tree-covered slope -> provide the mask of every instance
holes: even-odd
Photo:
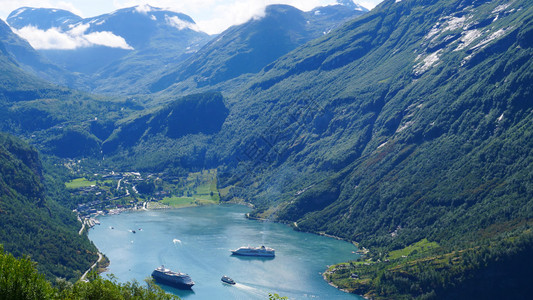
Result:
[[[20,64],[13,52],[13,50],[19,43],[22,44],[22,40],[12,33],[11,29],[0,19],[0,67],[2,71],[0,74],[0,101],[6,100],[6,97],[10,97],[18,92],[23,93],[31,93],[36,90],[49,88],[50,86],[46,81],[31,75],[21,69]],[[23,49],[25,45],[20,45]]]
[[[516,1],[511,4],[499,1],[404,1],[400,2],[386,1],[376,9],[327,36],[309,43],[277,61],[247,89],[236,96],[229,119],[235,118],[249,122],[245,129],[231,128],[246,134],[242,140],[259,138],[278,120],[292,119],[272,146],[264,150],[282,150],[283,156],[275,156],[275,164],[296,169],[305,167],[304,177],[312,173],[301,183],[313,187],[295,197],[289,191],[281,198],[289,196],[291,204],[281,206],[277,215],[282,219],[296,221],[303,228],[326,231],[359,240],[365,237],[385,238],[400,225],[405,236],[429,226],[445,229],[446,213],[458,209],[469,213],[484,201],[500,204],[499,197],[512,197],[512,211],[526,216],[532,213],[524,207],[530,200],[528,169],[531,165],[531,84],[532,80],[531,39],[531,7],[528,2]],[[470,220],[465,214],[457,222],[466,225],[472,222],[483,223],[478,214]],[[293,118],[289,113],[300,101],[309,104]],[[331,197],[320,197],[322,191],[337,190]],[[513,186],[514,193],[497,192],[510,189],[509,184]],[[498,213],[492,210],[489,224]],[[256,114],[267,109],[270,114]],[[246,152],[244,147],[233,153]]]
[[[229,111],[225,104],[222,94],[218,92],[207,92],[185,96],[169,103],[140,113],[116,122],[113,133],[103,142],[102,147],[104,155],[109,156],[116,160],[133,166],[145,170],[159,171],[170,168],[190,167],[194,168],[205,164],[207,159],[216,166],[219,160],[206,158],[205,152],[211,141],[220,131],[225,121]]]
[[[35,70],[27,67],[24,57],[28,57],[32,60],[41,58],[27,43],[11,32],[10,28],[0,20],[0,131],[24,136],[45,153],[66,157],[88,156],[99,153],[101,142],[111,134],[114,122],[131,112],[143,108],[132,100],[116,99],[93,96],[55,85],[38,77]],[[63,71],[56,69],[59,74]]]
[[[39,270],[51,278],[60,277],[69,280],[77,280],[85,270],[89,268],[97,258],[96,249],[85,235],[77,235],[80,225],[73,213],[54,202],[59,199],[52,199],[51,194],[60,195],[57,191],[65,188],[58,185],[54,180],[43,175],[42,167],[37,152],[25,143],[11,136],[1,133],[0,139],[0,242],[5,250],[18,257],[27,255],[37,262]]]
[[[227,131],[243,138],[231,140],[229,134],[223,137],[231,141],[227,149],[240,163],[242,173],[235,173],[233,167],[228,169],[227,183],[243,187],[234,189],[234,195],[252,199],[259,209],[253,215],[289,222],[300,230],[323,232],[361,242],[363,246],[386,251],[402,248],[425,238],[438,243],[443,252],[466,249],[484,241],[499,239],[512,231],[519,236],[526,231],[533,216],[533,172],[532,100],[533,65],[533,8],[529,1],[441,1],[391,0],[326,36],[297,49],[266,68],[247,89],[243,89],[232,100]]]
[[[38,272],[35,266],[35,262],[26,257],[17,259],[9,253],[5,253],[3,248],[0,244],[0,294],[3,299],[33,300],[70,299],[155,299],[162,300],[179,299],[179,297],[168,294],[152,281],[148,281],[148,286],[143,286],[137,282],[118,283],[115,279],[104,279],[100,277],[91,275],[91,280],[87,282],[83,281],[77,281],[74,285],[62,280],[54,281],[54,284],[46,280],[44,276]]]

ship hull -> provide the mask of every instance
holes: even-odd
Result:
[[[152,275],[153,279],[158,283],[164,284],[170,286],[180,289],[186,290],[190,290],[194,284],[195,283],[185,283],[180,281],[173,278],[167,278],[166,276],[158,274],[154,272]]]
[[[264,257],[275,257],[275,254],[267,253],[248,253],[244,252],[232,251],[232,253],[233,255],[244,256]]]

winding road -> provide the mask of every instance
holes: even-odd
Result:
[[[98,256],[99,256],[97,261],[84,273],[80,279],[82,281],[87,281],[86,277],[89,272],[96,267],[99,262],[103,259],[103,255],[99,252],[98,251]]]

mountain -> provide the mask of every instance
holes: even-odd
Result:
[[[222,95],[217,92],[211,92],[186,96],[156,109],[116,124],[116,128],[112,135],[105,141],[102,148],[105,154],[111,153],[119,147],[124,148],[130,147],[151,136],[162,134],[168,138],[177,139],[187,135],[204,134],[208,135],[213,134],[219,131],[228,114],[228,110],[224,104]]]
[[[4,22],[0,19],[0,41],[1,41],[4,54],[11,58],[12,62],[19,67],[31,74],[49,81],[54,81],[57,83],[65,85],[75,85],[80,84],[75,76],[64,69],[56,65],[33,49],[28,42],[12,32],[11,28]]]
[[[168,63],[181,60],[197,50],[210,39],[209,35],[200,31],[190,16],[145,5],[117,10],[112,13],[91,18],[83,19],[66,11],[54,9],[39,9],[24,7],[12,12],[6,20],[22,36],[33,37],[37,34],[41,36],[35,46],[39,52],[56,64],[72,72],[82,73],[83,79],[89,90],[97,92],[119,92],[133,86],[147,74],[164,69]]]
[[[46,30],[54,27],[59,28],[75,24],[83,20],[82,18],[68,11],[60,9],[36,8],[26,7],[22,7],[10,13],[7,19],[8,23],[14,28],[18,29],[29,26],[32,26],[42,30]]]
[[[139,105],[131,100],[105,98],[92,96],[52,84],[38,77],[34,69],[30,65],[34,67],[39,65],[43,66],[43,73],[52,74],[58,73],[57,78],[68,78],[70,74],[48,62],[37,53],[23,40],[13,33],[7,25],[0,20],[0,131],[20,135],[32,140],[35,145],[43,152],[50,153],[63,157],[74,157],[84,155],[93,155],[100,152],[101,143],[112,133],[112,126],[115,121],[122,118],[130,112],[140,109]]]
[[[347,23],[326,35],[310,41],[274,61],[240,85],[236,84],[226,94],[229,113],[220,131],[207,139],[187,140],[205,160],[199,162],[185,154],[176,158],[171,145],[183,145],[155,139],[131,148],[133,152],[144,157],[162,157],[164,152],[173,154],[169,161],[219,168],[219,184],[231,190],[227,199],[248,199],[256,208],[249,216],[292,224],[295,229],[332,235],[356,242],[371,250],[362,261],[335,266],[329,277],[338,286],[375,299],[418,298],[469,298],[475,295],[525,298],[530,290],[525,282],[533,280],[533,262],[526,254],[533,249],[532,226],[533,108],[531,83],[533,79],[533,5],[531,1],[425,0],[384,1],[370,12]],[[206,88],[218,82],[209,72]],[[177,93],[181,87],[178,83],[165,92]],[[160,152],[154,144],[166,146]],[[184,68],[173,72],[177,77]]]
[[[352,0],[337,0],[337,4],[347,7],[352,10],[363,11],[367,12],[369,10],[364,7],[356,3]]]
[[[323,275],[340,288],[376,299],[526,298],[531,295],[533,238],[531,229],[533,216],[533,94],[533,2],[525,0],[386,0],[375,9],[299,46],[286,36],[304,43],[311,16],[286,6],[273,6],[260,18],[230,29],[182,64],[193,66],[199,56],[204,61],[189,69],[191,80],[179,77],[186,68],[175,67],[152,88],[163,93],[149,98],[168,104],[144,110],[132,97],[125,101],[101,101],[72,92],[50,100],[16,101],[24,97],[3,96],[18,110],[40,108],[54,116],[63,116],[58,125],[39,129],[31,140],[46,153],[53,154],[77,140],[87,152],[59,153],[64,156],[99,158],[97,149],[105,149],[105,162],[116,166],[161,172],[174,168],[217,168],[217,185],[229,193],[223,200],[245,199],[255,207],[249,217],[289,223],[297,230],[332,235],[359,243],[364,258],[334,266]],[[289,25],[290,35],[276,35],[289,52],[269,62],[246,65],[232,64],[249,54],[258,55],[264,45],[252,43],[259,40],[249,28],[272,19]],[[15,76],[25,76],[10,56],[2,55],[0,61]],[[223,91],[175,99],[180,93],[202,89]],[[16,127],[29,135],[36,131],[21,129],[23,121]],[[219,38],[224,52],[216,53]],[[23,84],[13,79],[9,84],[17,87]],[[83,136],[67,134],[79,129]]]
[[[307,13],[288,5],[271,5],[265,8],[264,16],[253,18],[244,24],[233,26],[222,33],[186,61],[175,67],[176,71],[170,72],[152,84],[150,88],[150,92],[157,92],[165,89],[175,83],[182,83],[173,90],[180,90],[190,82],[197,87],[212,86],[247,73],[256,73],[278,58],[299,46],[315,38],[320,37],[351,18],[364,14],[367,10],[354,4],[351,0],[345,2],[350,2],[353,6],[341,5],[335,5],[315,8]]]
[[[11,136],[0,132],[0,208],[0,228],[0,242],[5,250],[17,257],[27,255],[37,262],[39,271],[45,274],[51,279],[58,277],[76,281],[85,270],[89,268],[97,258],[97,250],[85,235],[77,235],[80,225],[75,216],[71,211],[61,206],[51,197],[51,193],[55,192],[55,199],[59,195],[58,191],[65,187],[57,186],[54,180],[49,180],[43,172],[43,168],[37,152],[25,143]]]
[[[326,233],[355,241],[371,249],[371,262],[361,262],[338,268],[341,286],[373,298],[411,298],[460,294],[460,287],[468,288],[468,296],[481,289],[484,295],[505,293],[524,278],[531,280],[531,259],[519,263],[523,251],[531,250],[530,228],[533,215],[533,191],[530,184],[533,165],[533,108],[531,83],[533,79],[533,9],[531,1],[479,1],[452,0],[444,1],[390,0],[327,35],[309,42],[272,63],[229,99],[230,114],[219,136],[216,153],[229,158],[225,179],[218,182],[231,186],[235,197],[249,199],[257,206],[251,217],[267,218],[292,224],[298,230]],[[432,249],[419,249],[410,257],[388,256],[393,250],[412,249],[425,239],[436,244]],[[512,279],[500,281],[505,275],[513,274],[498,262],[498,258],[512,262],[514,273]],[[528,293],[526,287],[513,293],[519,298]],[[360,280],[349,276],[360,272],[367,272]],[[362,263],[378,263],[366,269]]]

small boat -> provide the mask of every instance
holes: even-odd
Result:
[[[131,230],[133,231],[131,232],[135,234],[137,232],[135,230]]]
[[[235,283],[235,281],[229,277],[225,275],[223,277],[222,275],[221,281],[225,283],[234,285]]]

